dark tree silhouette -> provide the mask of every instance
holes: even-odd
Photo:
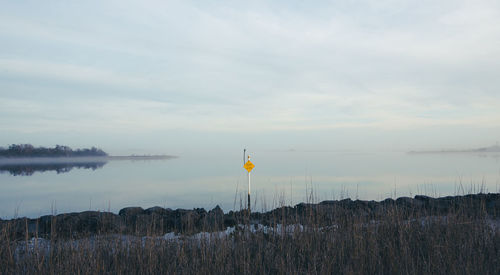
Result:
[[[6,149],[0,146],[0,157],[72,157],[95,156],[107,156],[108,154],[102,150],[95,147],[82,149],[72,150],[69,146],[56,145],[54,148],[36,147],[30,144],[12,144]]]

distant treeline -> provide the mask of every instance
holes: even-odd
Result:
[[[108,154],[102,150],[95,147],[82,149],[78,149],[74,150],[67,146],[56,145],[54,148],[36,147],[30,144],[12,144],[6,149],[0,146],[0,157],[76,157],[99,156],[107,156]]]

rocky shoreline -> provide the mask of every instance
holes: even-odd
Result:
[[[488,194],[475,194],[460,196],[451,196],[436,198],[418,195],[413,198],[407,197],[401,197],[395,200],[387,199],[379,202],[347,199],[342,200],[324,201],[316,204],[312,203],[300,203],[293,207],[285,206],[263,213],[257,212],[250,213],[246,210],[225,212],[218,206],[208,211],[202,208],[196,208],[191,210],[156,207],[145,209],[138,207],[128,207],[120,210],[118,214],[107,212],[90,211],[42,216],[36,219],[20,218],[9,220],[0,220],[0,230],[14,232],[14,238],[19,239],[30,237],[59,238],[76,238],[102,234],[127,234],[141,236],[163,235],[170,232],[189,234],[219,231],[238,224],[259,224],[263,225],[290,224],[313,224],[323,226],[342,223],[354,217],[358,220],[369,222],[384,219],[389,213],[391,217],[396,216],[400,219],[409,219],[436,216],[459,215],[475,218],[487,218],[495,220],[500,219],[500,193],[490,193]]]

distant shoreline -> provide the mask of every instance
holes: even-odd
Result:
[[[130,155],[128,156],[111,156],[105,157],[109,160],[158,160],[167,159],[178,158],[178,156],[168,155]]]
[[[29,157],[25,156],[21,157],[0,157],[0,164],[5,163],[27,164],[36,163],[76,163],[99,162],[104,162],[118,160],[163,160],[167,159],[178,158],[178,156],[166,155],[131,155],[129,156],[72,156],[64,157],[66,156],[40,157],[31,156]]]
[[[480,148],[465,150],[451,150],[453,149],[445,150],[437,150],[417,151],[409,151],[408,154],[443,154],[464,153],[476,153],[474,154],[481,153],[500,153],[500,146],[496,145],[493,146]]]

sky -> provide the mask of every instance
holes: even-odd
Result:
[[[427,0],[331,1],[121,1],[2,1],[0,12],[0,147],[16,143],[30,143],[37,146],[69,145],[74,148],[97,146],[112,154],[147,154],[156,153],[181,155],[197,152],[241,151],[245,147],[254,150],[415,150],[451,148],[471,148],[495,144],[500,138],[500,1]]]

